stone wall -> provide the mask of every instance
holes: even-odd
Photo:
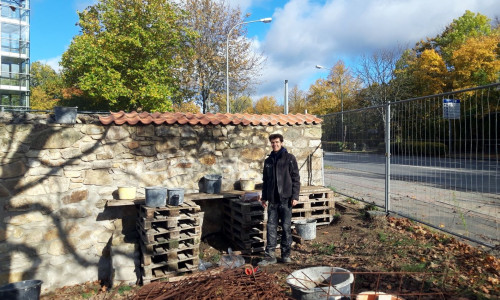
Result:
[[[184,187],[187,193],[198,192],[200,179],[207,174],[222,174],[222,190],[232,190],[240,177],[253,177],[260,183],[263,161],[270,150],[268,139],[269,133],[282,133],[285,138],[284,146],[298,158],[302,185],[322,185],[321,125],[279,126],[240,126],[142,125],[103,126],[96,116],[78,115],[77,125],[54,124],[48,115],[0,113],[0,284],[30,279],[43,279],[43,290],[100,279],[105,280],[112,278],[135,283],[138,272],[138,253],[135,229],[136,210],[134,206],[112,207],[106,206],[107,201],[115,198],[118,186],[136,186],[139,196],[144,195],[144,186]]]

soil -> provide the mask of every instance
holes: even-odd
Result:
[[[287,287],[287,296],[291,296],[291,290],[286,283],[286,277],[293,271],[315,266],[332,266],[346,269],[353,273],[355,279],[351,285],[354,295],[364,291],[381,291],[409,299],[500,299],[500,263],[498,250],[474,246],[406,219],[388,216],[379,211],[373,211],[374,207],[348,199],[337,203],[337,212],[331,225],[317,227],[315,240],[301,241],[297,239],[294,243],[292,255],[293,262],[289,264],[280,263],[260,268],[261,271],[276,275],[281,286]],[[132,299],[141,286],[116,286],[110,289],[100,286],[98,281],[75,286],[64,287],[40,298],[43,299]],[[220,234],[214,234],[204,238],[200,246],[200,259],[215,265],[231,246],[226,238]],[[241,253],[247,263],[255,265],[262,258],[262,254],[246,255]]]

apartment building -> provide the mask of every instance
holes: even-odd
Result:
[[[0,26],[0,37],[1,41],[0,58],[1,67],[0,86],[0,106],[1,110],[25,110],[29,108],[29,79],[30,65],[29,61],[30,55],[29,31],[30,19],[30,0],[0,0],[1,5]]]

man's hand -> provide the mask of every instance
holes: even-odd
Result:
[[[267,202],[266,201],[261,199],[260,202],[261,200],[261,204],[265,209],[267,206]]]
[[[297,200],[292,200],[292,207],[298,204],[300,202]]]

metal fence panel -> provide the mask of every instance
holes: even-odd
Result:
[[[388,210],[411,218],[440,229],[485,245],[494,246],[500,243],[499,217],[500,209],[499,151],[500,147],[500,99],[498,85],[390,103],[390,119],[386,120],[386,106],[373,107],[341,113],[323,116],[323,148],[325,152],[325,185],[333,187],[339,193],[380,206]],[[384,138],[386,124],[390,124],[390,176],[386,178],[386,155]],[[385,203],[386,179],[389,183],[389,203]]]

